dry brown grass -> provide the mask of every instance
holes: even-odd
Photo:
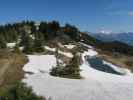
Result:
[[[131,70],[132,72],[133,70],[133,56],[130,56],[122,54],[116,53],[118,54],[114,53],[114,55],[112,52],[102,51],[98,50],[99,54],[100,57],[114,64],[119,66],[120,67],[127,68]]]
[[[28,61],[26,56],[22,54],[10,53],[12,52],[6,51],[0,51],[0,70],[4,69],[3,68],[3,67],[7,67],[4,72],[2,76],[0,76],[0,95],[1,95],[8,90],[8,88],[12,86],[12,84],[16,82],[17,81],[21,80],[24,76],[24,72],[23,72],[22,68],[27,61]]]

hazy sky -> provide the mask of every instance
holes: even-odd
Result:
[[[78,26],[81,30],[86,31],[95,32],[103,30],[108,31],[118,32],[122,31],[133,31],[133,0],[0,0],[0,22],[1,24],[9,22],[14,22],[24,20],[33,20],[37,21],[46,20],[57,20],[61,22],[62,24],[69,23]]]

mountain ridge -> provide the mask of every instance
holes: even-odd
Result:
[[[108,34],[104,33],[100,32],[101,33],[87,33],[90,35],[96,38],[105,42],[108,42],[117,41],[125,43],[129,45],[132,45],[133,47],[133,32],[129,32],[115,33],[106,33]]]

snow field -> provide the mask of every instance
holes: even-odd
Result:
[[[97,55],[98,53],[92,49],[88,49],[88,51],[85,51],[82,55],[83,64],[80,66],[82,71],[81,72],[82,77],[84,77],[84,78],[79,80],[77,79],[70,79],[55,77],[49,75],[49,71],[52,67],[56,65],[56,60],[54,55],[39,55],[41,56],[33,55],[28,55],[29,61],[24,67],[24,71],[32,72],[35,74],[29,75],[24,75],[27,77],[23,79],[23,82],[27,83],[28,86],[32,86],[33,89],[36,94],[46,97],[47,99],[54,100],[132,100],[133,98],[133,76],[131,73],[124,76],[117,75],[103,72],[96,70],[90,67],[89,63],[86,61],[85,56],[89,56],[92,57]],[[112,66],[116,69],[117,69],[117,66]],[[105,62],[103,63],[109,64],[111,64],[107,62]]]

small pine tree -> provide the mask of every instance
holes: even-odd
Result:
[[[39,39],[35,39],[34,42],[34,51],[37,52],[43,52],[44,50],[42,43],[43,42]]]
[[[59,56],[58,49],[57,47],[55,52],[56,62],[57,66],[59,66],[60,62],[59,64]]]
[[[34,47],[34,51],[37,52],[43,52],[44,50],[43,44],[44,38],[42,34],[43,33],[37,32],[35,34]]]
[[[23,52],[29,54],[33,53],[33,39],[32,41],[31,37],[27,36],[25,39],[24,47]]]
[[[79,55],[75,53],[74,56],[71,61],[70,64],[65,67],[65,71],[68,76],[75,78],[81,78],[80,75],[80,69],[79,65],[80,63],[80,59]]]
[[[80,58],[79,55],[75,54],[74,55],[74,56],[71,61],[69,65],[63,66],[63,65],[59,63],[59,65],[57,62],[57,66],[52,68],[50,74],[54,76],[64,77],[67,78],[80,79],[81,78],[80,74],[80,70],[79,66],[80,62]]]

